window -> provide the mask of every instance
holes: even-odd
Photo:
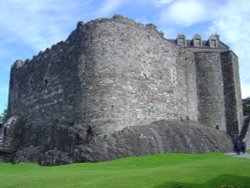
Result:
[[[182,46],[183,48],[185,45],[185,41],[182,37],[181,39],[178,39],[178,45]]]
[[[7,134],[7,127],[4,127],[3,130],[3,136],[5,137]]]
[[[46,79],[44,81],[46,87],[48,84],[48,80]]]
[[[201,42],[200,39],[195,39],[194,42],[194,46],[201,46]]]
[[[216,35],[211,35],[209,38],[209,39],[208,43],[210,48],[218,48],[219,40],[217,37],[219,36],[215,34]]]
[[[212,39],[210,42],[210,47],[212,48],[216,48],[217,44],[216,46],[216,40]]]
[[[177,83],[177,77],[176,68],[174,67],[172,67],[170,74],[171,79],[171,83],[174,85],[178,84]]]
[[[196,34],[193,38],[192,42],[194,47],[202,47],[203,45],[201,36],[198,34]]]
[[[186,39],[184,34],[178,34],[176,41],[177,41],[177,44],[183,47],[186,47]]]

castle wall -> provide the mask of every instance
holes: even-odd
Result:
[[[93,131],[97,134],[106,134],[128,126],[145,125],[161,119],[176,119],[197,121],[196,80],[194,54],[165,40],[153,25],[145,26],[123,17],[117,17],[113,19],[96,20],[86,24],[80,23],[67,40],[56,45],[35,57],[30,61],[24,62],[18,61],[13,65],[11,73],[9,105],[9,114],[24,116],[29,124],[36,126],[42,125],[49,126],[55,122],[66,121],[69,125],[82,129],[91,126]]]
[[[227,131],[226,130],[225,110],[224,103],[224,91],[222,70],[221,63],[221,57],[220,53],[198,52],[195,53],[196,65],[197,80],[198,100],[199,118],[199,122],[204,125],[216,128],[217,126],[221,130]]]
[[[18,61],[13,65],[11,73],[9,105],[9,114],[24,116],[30,124],[39,125],[47,125],[54,122],[67,121],[69,126],[85,129],[90,126],[96,134],[106,134],[131,126],[145,125],[163,119],[178,119],[184,121],[198,121],[202,124],[230,132],[235,132],[234,127],[225,122],[236,121],[240,122],[241,116],[238,69],[237,60],[233,55],[229,55],[225,52],[220,55],[221,51],[193,51],[182,48],[166,40],[156,29],[153,25],[144,26],[124,17],[117,16],[112,19],[102,19],[92,21],[86,24],[78,23],[77,28],[65,42],[61,42],[25,63]],[[232,118],[231,112],[225,110],[235,106],[236,117]],[[232,64],[226,64],[228,60]],[[230,85],[232,81],[236,85]],[[231,76],[235,80],[230,80]],[[224,94],[227,95],[224,100]]]
[[[75,52],[72,53],[72,46],[69,44],[65,44],[61,42],[35,57],[30,61],[23,62],[18,60],[12,67],[11,71],[9,103],[8,110],[9,115],[18,115],[25,118],[27,123],[30,123],[34,126],[43,126],[49,123],[64,121],[72,122],[76,119],[79,119],[79,105],[80,101],[78,88],[80,84],[77,73],[77,61],[75,61],[73,56]]]
[[[227,131],[231,136],[236,137],[239,133],[243,124],[243,116],[242,107],[241,94],[239,76],[238,59],[236,55],[230,51],[226,52],[224,52],[221,57],[222,63],[223,74],[224,82],[224,91],[225,101],[226,117]]]
[[[116,18],[113,20],[103,20],[97,23],[95,22],[88,23],[87,26],[82,27],[82,34],[93,40],[84,42],[82,48],[89,52],[83,52],[81,73],[82,83],[81,87],[82,93],[82,118],[80,126],[87,125],[91,125],[94,131],[101,134],[105,134],[128,126],[145,125],[161,119],[172,119],[197,120],[196,81],[194,57],[193,53],[178,47],[164,39],[153,26],[145,26],[137,24],[130,20],[122,18]]]

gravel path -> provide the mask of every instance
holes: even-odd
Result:
[[[247,153],[238,155],[235,153],[225,153],[225,155],[235,157],[246,158],[250,159],[250,154]]]

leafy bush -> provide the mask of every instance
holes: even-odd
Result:
[[[250,98],[247,98],[242,100],[243,108],[244,115],[246,115],[250,114]]]
[[[0,122],[5,123],[7,120],[7,109],[5,109],[0,116]]]

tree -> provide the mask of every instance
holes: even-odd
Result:
[[[4,110],[0,116],[0,122],[5,123],[7,120],[7,109],[4,109]]]
[[[244,115],[246,115],[250,114],[250,97],[247,98],[242,100],[243,107],[243,111]]]

